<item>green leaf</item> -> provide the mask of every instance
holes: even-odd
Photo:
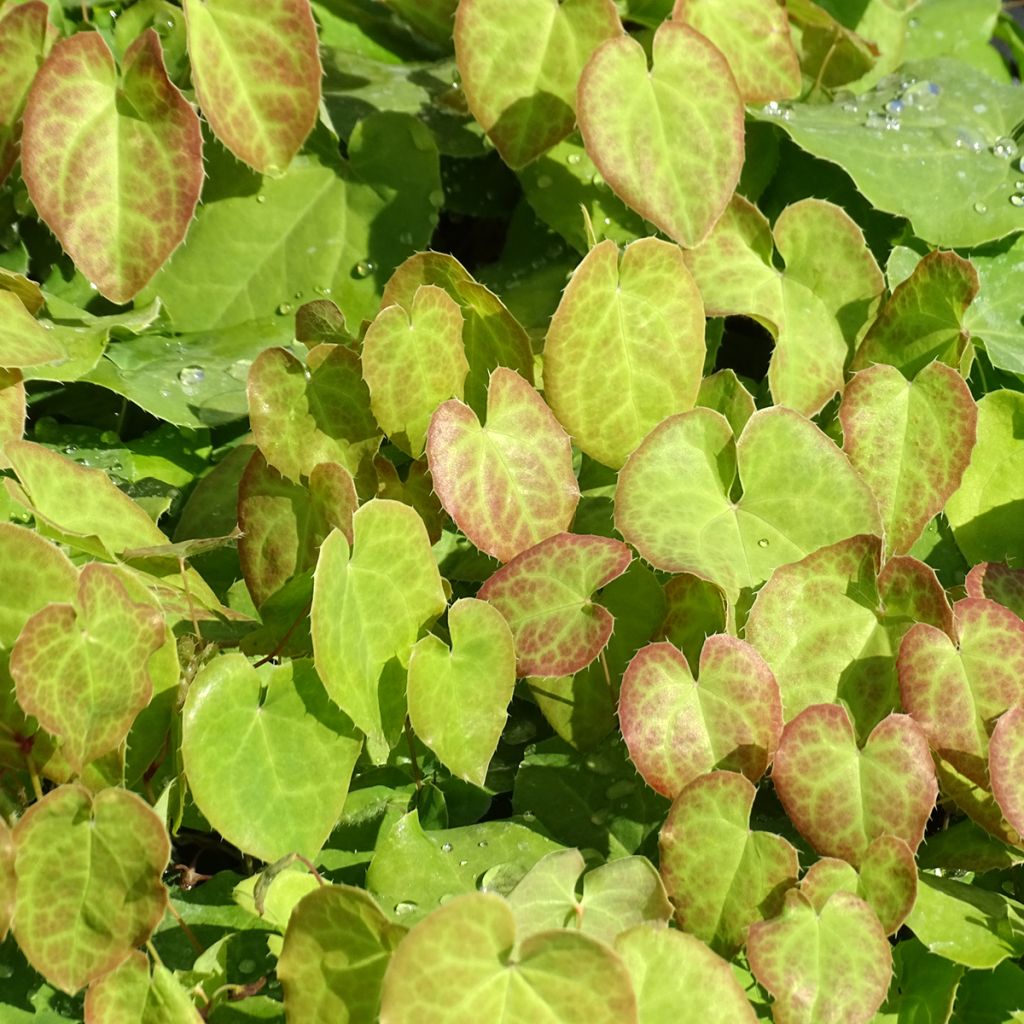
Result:
[[[1021,1017],[1021,1007],[1024,1002],[1024,972],[1015,964],[1004,962],[990,971],[969,971],[963,974],[963,979],[956,992],[956,1015],[952,1020],[958,1024],[1019,1024]],[[950,971],[957,969],[947,963],[947,967]]]
[[[751,928],[747,954],[755,977],[776,998],[771,1010],[776,1024],[809,1024],[825,1020],[843,1024],[867,1024],[886,998],[892,967],[891,950],[876,916],[866,902],[847,892],[836,892],[818,912],[800,892],[788,893],[782,915],[775,920],[758,923]]]
[[[692,668],[698,666],[701,649],[708,636],[726,631],[726,603],[723,593],[719,588],[696,576],[688,574],[680,574],[670,578],[665,585],[664,592],[667,608],[666,614],[657,636],[663,637],[674,645],[686,656],[688,664]]]
[[[705,355],[703,304],[678,247],[650,237],[630,244],[621,254],[613,242],[607,240],[592,248],[574,272],[550,323],[544,348],[544,394],[556,416],[583,452],[611,467],[619,468],[650,430],[670,415],[690,410],[696,402]]]
[[[416,643],[408,658],[408,693],[409,719],[417,734],[453,774],[482,787],[506,720],[507,708],[515,685],[516,665],[512,634],[500,613],[484,601],[465,599],[455,602],[448,611],[448,628],[451,635],[451,650],[437,637],[430,634]]]
[[[701,651],[699,684],[692,676],[683,654],[669,643],[650,644],[635,655],[624,675],[618,710],[622,733],[633,761],[647,785],[672,798],[697,777],[717,768],[740,772],[753,782],[759,780],[772,760],[782,729],[782,707],[778,686],[768,666],[754,648],[743,641],[724,635],[709,636]]]
[[[611,635],[615,621],[607,609],[593,601],[593,594],[627,570],[633,556],[622,542],[598,536],[560,533],[523,552],[489,578],[477,595],[497,608],[513,631],[519,676],[561,676],[580,671],[600,655]]]
[[[913,1024],[917,1021],[927,1024],[948,1024],[954,1003],[958,998],[958,987],[964,968],[931,953],[915,938],[911,937],[893,946],[894,975],[888,999],[874,1019],[877,1024]]]
[[[652,431],[628,460],[619,477],[615,501],[615,523],[625,539],[656,567],[671,572],[691,572],[719,585],[733,602],[744,587],[757,587],[777,567],[800,559],[810,552],[850,535],[879,532],[877,507],[870,492],[835,445],[811,423],[789,409],[773,408],[754,414],[735,443],[728,422],[718,413],[699,408],[669,419]],[[729,497],[739,478],[744,492],[737,503]]]
[[[674,907],[679,928],[700,938],[722,956],[731,956],[745,944],[748,926],[779,911],[785,890],[796,884],[798,868],[797,851],[780,835],[750,829],[749,818],[755,795],[754,786],[740,774],[718,771],[695,778],[677,797],[662,828],[659,842],[661,873]]]
[[[967,597],[989,599],[1003,605],[1019,617],[1024,619],[1024,569],[1016,569],[997,563],[981,563],[972,567],[965,580]]]
[[[389,7],[396,11],[411,27],[426,38],[439,45],[450,44],[453,31],[454,15],[459,0],[385,0]]]
[[[440,615],[447,603],[423,523],[410,507],[394,501],[375,499],[362,506],[353,517],[353,544],[350,548],[343,533],[335,529],[322,544],[315,576],[312,609],[312,634],[317,670],[330,696],[367,735],[371,756],[385,756],[405,716],[404,673],[397,678],[394,661],[405,666],[420,629]]]
[[[683,246],[692,247],[704,239],[726,207],[738,181],[743,161],[743,103],[723,54],[703,36],[682,24],[666,21],[654,34],[652,71],[640,43],[625,35],[607,41],[593,54],[579,82],[578,118],[586,149],[613,190],[630,207]],[[666,125],[685,126],[685,147],[669,141]]]
[[[1024,833],[1024,794],[1022,790],[1022,773],[1024,766],[1024,707],[1017,705],[1000,717],[992,733],[989,750],[989,770],[992,792],[1004,817],[1018,833]]]
[[[474,116],[488,134],[504,161],[515,169],[527,165],[571,132],[575,121],[577,83],[590,56],[603,41],[621,35],[622,29],[614,4],[608,0],[568,0],[565,4],[546,0],[520,0],[513,10],[499,0],[463,0],[456,11],[455,36],[456,57],[467,101]]]
[[[169,858],[169,841],[160,818],[136,795],[120,789],[105,789],[93,796],[81,786],[60,786],[24,813],[14,830],[18,898],[13,925],[14,936],[29,962],[58,988],[71,994],[118,965],[134,948],[148,940],[167,906],[167,894],[160,878]]]
[[[473,409],[455,398],[444,403],[434,412],[427,435],[426,453],[435,491],[446,511],[478,549],[505,562],[568,528],[579,500],[579,489],[573,472],[570,440],[536,390],[514,371],[499,366],[490,376],[486,424],[482,426]]]
[[[331,704],[310,662],[300,661],[256,670],[239,654],[226,654],[205,665],[191,685],[183,710],[182,755],[191,794],[202,813],[229,842],[262,860],[274,861],[294,851],[310,859],[319,852],[342,811],[353,767],[361,749],[361,738],[348,719]]]
[[[957,821],[941,831],[927,837],[918,854],[918,863],[922,869],[942,868],[948,870],[972,871],[981,872],[1012,867],[1024,861],[1024,851],[1001,842],[967,817]]]
[[[405,929],[390,922],[367,892],[348,886],[323,886],[306,895],[291,914],[277,968],[289,1014],[307,1024],[336,1024],[339,1020],[352,1024],[374,1024],[377,1018],[384,975],[392,953],[405,933]]]
[[[48,8],[45,3],[36,0],[9,8],[0,20],[0,185],[18,160],[21,115],[32,83],[48,49]]]
[[[127,49],[118,75],[113,56],[99,33],[79,33],[56,44],[34,80],[24,115],[22,173],[34,206],[81,271],[113,302],[125,303],[142,289],[184,238],[198,201],[203,178],[200,124],[195,112],[167,77],[158,36],[149,29]]]
[[[308,0],[271,0],[255,9],[243,0],[184,0],[191,74],[204,115],[218,138],[240,159],[262,173],[273,175],[285,170],[317,121],[321,75],[316,28]]]
[[[61,751],[77,774],[89,762],[115,749],[125,738],[135,718],[150,701],[154,687],[146,667],[149,656],[165,643],[165,624],[155,606],[133,602],[113,570],[96,562],[83,567],[72,603],[50,603],[27,621],[12,650],[10,668],[21,707],[62,740]]]
[[[146,956],[136,951],[112,971],[93,982],[86,995],[85,1012],[91,1024],[201,1024],[202,1020],[191,999],[173,974],[159,962],[153,965],[152,976]]]
[[[2,451],[7,442],[20,439],[24,433],[27,413],[26,391],[20,371],[0,368],[0,468],[9,468],[9,463]]]
[[[463,896],[438,909],[410,932],[394,953],[385,975],[380,1024],[474,1024],[482,1020],[525,1021],[535,1019],[538,1007],[544,1007],[545,1020],[557,1024],[586,1020],[598,1024],[634,1024],[638,1019],[635,999],[625,965],[606,945],[577,932],[555,931],[534,936],[521,943],[516,954],[508,955],[516,937],[515,919],[506,902],[493,894],[480,893]],[[438,986],[433,981],[442,976],[446,983]],[[453,1001],[452,989],[462,995]]]
[[[65,358],[67,354],[59,340],[37,320],[13,291],[0,290],[0,366],[19,368],[54,362]]]
[[[1010,243],[973,252],[970,258],[980,281],[980,293],[964,315],[964,328],[969,330],[975,343],[981,342],[993,366],[1024,376],[1024,328],[1014,296],[1014,284],[1024,262],[1024,235],[1016,235]]]
[[[892,835],[904,840],[913,852],[920,844],[937,795],[935,774],[924,733],[914,720],[905,715],[891,714],[875,727],[859,750],[848,713],[841,705],[823,704],[809,706],[785,726],[775,757],[772,776],[780,800],[794,825],[821,855],[841,858],[859,868],[872,842],[882,835]]]
[[[0,944],[6,937],[14,915],[16,878],[15,871],[15,846],[12,832],[6,821],[0,818]]]
[[[736,435],[741,433],[747,422],[756,410],[754,398],[737,376],[733,370],[727,368],[704,377],[700,385],[697,402],[700,406],[711,409],[723,415]]]

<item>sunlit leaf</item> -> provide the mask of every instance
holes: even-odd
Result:
[[[115,969],[91,983],[86,996],[85,1013],[90,1024],[201,1024],[202,1020],[189,995],[170,971],[162,964],[154,963],[151,974],[146,956],[136,951]]]
[[[967,596],[974,598],[985,598],[993,600],[1007,608],[1019,617],[1024,618],[1024,569],[1015,569],[1003,564],[983,562],[972,567],[965,580]]]
[[[0,185],[14,165],[19,154],[20,119],[30,87],[48,48],[48,6],[38,0],[8,8],[0,21]]]

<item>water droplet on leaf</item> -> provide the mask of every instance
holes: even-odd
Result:
[[[570,153],[567,158],[567,163],[571,165],[576,165],[580,164],[582,158],[579,153]]]
[[[238,969],[241,974],[250,974],[254,972],[256,968],[256,962],[250,959],[243,959],[238,964]]]
[[[444,192],[440,188],[435,190],[431,191],[428,197],[430,204],[436,208],[440,208],[444,203]]]
[[[536,179],[536,184],[539,189],[545,189],[550,187],[553,183],[553,179],[548,175],[541,175]]]
[[[369,276],[375,271],[376,267],[375,262],[368,260],[362,260],[357,263],[353,269],[354,275],[358,278],[365,278]]]
[[[453,849],[453,845],[449,842],[445,842],[440,847],[441,851],[445,853],[451,853]]]
[[[396,915],[402,916],[413,912],[418,909],[418,904],[412,901],[403,901],[398,903],[394,906],[393,911]]]
[[[261,204],[265,203],[266,201],[266,196],[261,194],[257,196],[257,202]]]
[[[983,214],[987,212],[987,205],[983,202],[979,201],[974,203],[973,208],[975,212],[979,214]]]
[[[477,844],[479,848],[485,848],[489,845],[488,844],[487,840],[480,840]]]
[[[283,302],[278,306],[276,311],[278,315],[285,316],[289,314],[293,311],[293,305],[289,302]]]
[[[1013,138],[1008,136],[1004,136],[996,140],[991,149],[992,154],[997,157],[1003,159],[1014,159],[1018,154],[1019,150],[1017,144]]]
[[[1009,197],[1010,203],[1016,207],[1024,207],[1024,194],[1018,193],[1014,193]]]
[[[189,366],[180,370],[178,374],[178,379],[182,389],[186,395],[194,395],[205,378],[205,372],[201,367],[195,366]]]

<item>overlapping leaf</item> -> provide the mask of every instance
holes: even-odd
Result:
[[[16,877],[15,872],[15,850],[12,832],[5,820],[0,820],[0,943],[6,938],[14,914]]]
[[[58,361],[67,355],[61,342],[37,320],[13,291],[0,290],[0,366],[12,368],[30,367]]]
[[[136,951],[112,971],[93,982],[87,992],[84,1011],[89,1024],[201,1024],[202,1020],[189,995],[171,972],[163,964],[155,963],[151,972],[146,956]]]
[[[1019,617],[1024,619],[1024,569],[1016,569],[1003,564],[983,562],[972,567],[965,580],[965,586],[968,597],[992,599],[1007,608]]]
[[[1024,833],[1024,789],[1021,784],[1024,777],[1024,707],[1017,705],[1001,716],[992,733],[989,748],[989,770],[992,792],[1005,819],[1019,833]]]
[[[33,0],[8,9],[0,20],[0,185],[14,165],[19,154],[20,120],[31,84],[48,49],[48,6],[40,0]]]

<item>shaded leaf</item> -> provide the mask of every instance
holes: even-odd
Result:
[[[145,955],[136,951],[111,972],[100,977],[90,985],[86,996],[84,1012],[90,1024],[201,1024],[202,1020],[190,997],[172,973],[160,963],[154,963],[151,975],[149,964]]]
[[[14,915],[16,878],[15,873],[15,851],[13,835],[5,820],[0,819],[0,943],[5,939]]]
[[[874,1020],[881,1024],[912,1024],[916,1019],[928,1024],[946,1024],[949,1020],[953,1005],[958,997],[958,986],[964,972],[963,968],[933,954],[912,936],[893,947],[894,974],[888,998]]]

